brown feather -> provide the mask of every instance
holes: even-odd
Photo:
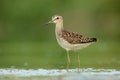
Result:
[[[96,38],[88,38],[75,32],[71,32],[64,30],[63,30],[61,35],[60,36],[70,43],[72,44],[85,43],[95,42],[96,40]]]

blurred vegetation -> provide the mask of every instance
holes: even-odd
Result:
[[[84,69],[84,67],[105,68],[114,68],[119,69],[120,63],[120,53],[120,49],[119,51],[120,43],[120,0],[0,0],[0,67],[3,68],[8,68],[12,66],[14,66],[18,68],[65,68],[66,62],[66,53],[64,49],[60,48],[56,41],[54,31],[54,25],[51,24],[47,26],[44,24],[49,21],[53,15],[58,14],[62,15],[64,18],[64,25],[66,29],[70,29],[71,31],[75,31],[90,37],[96,37],[98,38],[98,42],[87,48],[80,51],[81,63],[81,65]],[[75,62],[75,56],[74,52],[70,52],[71,57],[73,60],[71,64],[73,66],[70,68],[75,68],[76,63]]]

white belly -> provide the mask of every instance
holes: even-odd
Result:
[[[61,47],[67,50],[76,50],[84,48],[91,44],[92,43],[83,43],[75,44],[71,44],[62,38],[58,38],[57,41]]]

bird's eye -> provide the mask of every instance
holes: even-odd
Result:
[[[59,19],[59,17],[55,18],[58,19]]]

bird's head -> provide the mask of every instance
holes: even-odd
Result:
[[[62,16],[58,15],[55,15],[51,18],[53,19],[46,24],[51,23],[56,23],[54,24],[58,23],[63,22]]]

